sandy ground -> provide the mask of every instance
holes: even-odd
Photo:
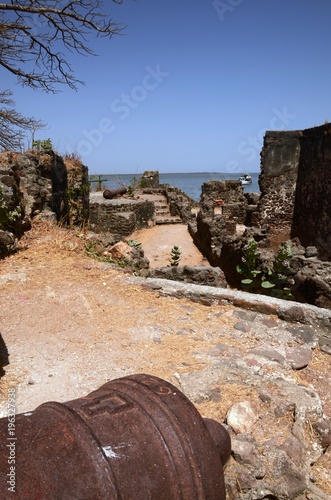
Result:
[[[123,271],[87,257],[84,253],[84,240],[74,233],[43,223],[36,223],[32,231],[26,234],[21,242],[22,250],[1,262],[0,267],[1,275],[8,277],[0,282],[0,330],[10,353],[10,364],[6,369],[6,375],[0,382],[0,391],[4,397],[8,386],[17,386],[17,411],[22,412],[33,409],[43,402],[50,400],[63,401],[79,397],[97,388],[107,381],[131,373],[147,372],[175,381],[172,374],[177,370],[187,370],[189,365],[197,367],[199,363],[192,355],[192,349],[197,347],[197,339],[189,341],[171,334],[183,324],[193,332],[202,328],[206,318],[206,307],[195,305],[186,300],[180,301],[170,298],[161,299],[151,291],[132,286],[128,287],[123,280]],[[189,233],[183,235],[183,225],[167,227],[161,226],[165,241],[156,252],[156,242],[151,237],[154,229],[139,233],[139,241],[150,241],[150,246],[146,245],[146,255],[152,252],[155,262],[166,263],[169,247],[178,244],[185,248],[183,262],[192,264],[203,261],[200,254],[191,243]],[[4,398],[1,406],[2,414],[6,411]],[[162,335],[162,352],[158,347]],[[170,241],[170,231],[174,239]]]
[[[137,231],[132,235],[132,239],[139,241],[143,247],[145,255],[150,262],[150,267],[160,267],[169,265],[171,250],[176,244],[181,250],[181,254],[180,265],[190,265],[194,266],[209,265],[207,260],[205,259],[194,244],[186,226],[182,224],[173,224],[169,225],[154,226],[147,230],[143,230]]]

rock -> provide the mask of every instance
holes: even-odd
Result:
[[[241,401],[243,402],[236,403],[231,407],[227,414],[227,424],[238,434],[246,434],[251,432],[259,417],[258,411],[252,405],[249,401]]]
[[[319,346],[321,350],[322,351],[326,353],[331,354],[331,336],[327,336],[322,334],[322,335],[319,339]]]
[[[272,349],[255,349],[249,352],[252,353],[270,360],[271,361],[277,362],[282,365],[284,364],[285,359],[283,355],[277,351]]]
[[[121,258],[129,259],[131,256],[131,247],[126,243],[122,241],[120,241],[110,248],[109,251],[113,259],[117,260],[118,259],[123,259]]]
[[[316,247],[314,246],[307,246],[305,250],[305,257],[307,258],[316,257],[318,255],[318,251]]]
[[[284,450],[280,448],[265,446],[262,452],[262,458],[268,470],[268,475],[270,479],[266,479],[264,485],[276,499],[297,499],[307,488],[307,480],[303,471],[300,466],[296,466]]]
[[[306,325],[299,324],[297,325],[293,325],[289,324],[290,325],[286,329],[291,333],[293,337],[297,342],[306,344],[312,347],[316,347],[316,334],[314,330],[310,326]]]
[[[237,462],[245,466],[245,468],[250,467],[250,477],[262,479],[266,473],[266,469],[263,463],[260,458],[259,453],[255,441],[242,435],[238,435],[237,438],[233,438],[231,441],[232,447],[231,446],[233,456],[236,461]]]
[[[183,266],[169,266],[150,269],[148,273],[148,277],[160,278],[188,283],[205,285],[209,286],[225,288],[227,285],[225,281],[223,272],[219,268],[210,266],[190,266],[187,265]]]
[[[5,231],[0,229],[0,258],[16,251],[17,247],[18,240],[15,238],[14,234],[8,231]]]
[[[324,450],[330,446],[331,446],[331,422],[329,419],[325,418],[321,418],[314,422],[312,426],[319,436],[321,445]]]
[[[302,465],[303,459],[304,446],[300,443],[300,441],[293,436],[285,440],[280,447],[280,449],[284,450],[290,459],[298,466]]]
[[[312,355],[312,350],[308,347],[295,347],[287,350],[286,359],[290,365],[291,365],[292,369],[297,370],[301,369],[305,367],[310,363]]]
[[[234,323],[234,328],[242,332],[249,332],[251,328],[251,326],[246,323],[241,321],[235,324]]]

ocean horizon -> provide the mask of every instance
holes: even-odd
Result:
[[[169,184],[170,186],[179,188],[189,196],[196,201],[200,201],[202,184],[213,181],[238,180],[240,174],[236,173],[220,172],[196,172],[188,173],[159,173],[160,184]],[[143,174],[100,174],[102,181],[102,185],[104,189],[115,189],[122,186],[128,187],[135,179],[139,180]],[[258,181],[259,172],[251,172],[252,180],[252,184],[243,186],[244,192],[260,192]],[[99,178],[99,174],[88,175],[90,180],[96,180]],[[93,190],[95,190],[94,186],[97,182],[91,184]]]

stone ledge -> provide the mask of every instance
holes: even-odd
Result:
[[[160,295],[181,298],[186,298],[195,302],[199,302],[204,305],[221,304],[229,303],[234,306],[264,314],[276,315],[282,320],[289,322],[305,324],[318,327],[318,339],[321,350],[331,355],[331,312],[329,309],[319,308],[312,305],[279,299],[262,295],[252,294],[245,292],[236,290],[179,282],[158,278],[152,278],[130,277],[127,280],[150,288],[157,291]]]

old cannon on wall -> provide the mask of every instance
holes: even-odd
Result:
[[[115,189],[108,190],[108,189],[103,191],[103,197],[106,199],[112,199],[116,197],[116,196],[120,196],[126,194],[127,192],[127,188],[123,187]]]
[[[202,418],[192,403],[175,387],[166,381],[150,375],[138,374],[111,381],[85,397],[61,404],[50,402],[41,405],[34,412],[16,415],[14,426],[16,439],[8,434],[8,418],[0,418],[0,498],[5,499],[14,497],[19,499],[50,500],[88,499],[93,500],[225,500],[223,467],[230,454],[230,438],[223,426],[215,421]],[[15,446],[14,475],[10,475],[9,457],[11,444]],[[9,490],[12,479],[14,490]]]

